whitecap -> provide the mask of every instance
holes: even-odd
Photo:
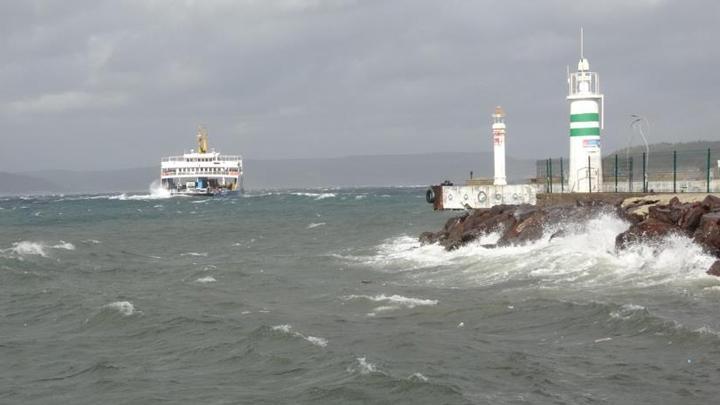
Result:
[[[218,281],[214,277],[210,276],[205,276],[207,277],[198,278],[196,281],[196,282],[203,283],[210,283]]]
[[[42,243],[38,242],[26,241],[21,241],[13,244],[11,251],[17,254],[22,256],[27,255],[36,255],[44,257],[48,257],[45,251],[46,246]]]
[[[272,327],[272,330],[276,331],[280,331],[286,333],[290,333],[292,328],[292,326],[288,324],[283,324],[281,325],[277,325]]]
[[[347,372],[357,372],[363,375],[368,375],[372,373],[379,373],[377,366],[373,363],[367,361],[366,357],[357,357],[355,366],[352,365],[347,368]]]
[[[312,223],[308,225],[306,229],[311,229],[322,226],[326,225],[326,223],[324,222],[320,222],[318,223]]]
[[[242,194],[242,198],[257,198],[271,196],[275,195],[275,193],[271,192],[267,192],[265,193],[260,193],[256,194],[248,193]]]
[[[58,249],[71,250],[75,250],[75,246],[71,243],[67,242],[61,240],[58,244],[52,246],[53,248]]]
[[[351,295],[344,297],[345,300],[364,299],[376,302],[387,302],[410,308],[414,308],[417,306],[434,306],[438,304],[438,300],[419,298],[406,297],[404,296],[395,294],[390,296],[383,294],[373,296],[365,295]]]
[[[301,333],[293,331],[291,324],[282,324],[271,327],[273,331],[277,331],[294,337],[298,337],[307,341],[316,346],[325,348],[328,344],[328,340],[324,338],[312,336],[307,336]]]
[[[209,253],[205,252],[187,252],[185,253],[181,253],[180,256],[186,256],[203,257],[207,257]]]
[[[328,343],[328,340],[323,338],[311,336],[307,336],[303,338],[313,344],[320,347],[326,347]]]
[[[335,198],[337,195],[334,193],[321,193],[301,192],[295,192],[289,194],[296,196],[312,197],[316,200],[321,200],[329,198]]]
[[[123,315],[126,316],[132,315],[136,311],[132,303],[128,301],[117,301],[106,305],[103,307],[116,310]]]
[[[432,306],[437,305],[438,301],[429,299],[415,298],[406,297],[399,295],[388,296],[383,294],[374,296],[362,295],[352,295],[343,297],[344,300],[365,299],[370,301],[386,303],[386,305],[381,305],[374,308],[372,312],[367,313],[367,316],[372,317],[376,316],[378,312],[386,312],[406,308],[411,309],[420,306]]]
[[[408,377],[408,380],[412,381],[427,382],[428,382],[428,378],[422,374],[420,373],[415,373]]]
[[[720,332],[706,325],[692,331],[701,335],[704,335],[716,337],[720,337]]]

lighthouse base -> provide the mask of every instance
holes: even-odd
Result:
[[[511,205],[527,204],[535,205],[537,201],[535,186],[527,185],[505,185],[503,186],[485,185],[447,186],[440,185],[430,187],[427,191],[427,202],[432,203],[435,210],[455,210],[489,208],[500,204]]]

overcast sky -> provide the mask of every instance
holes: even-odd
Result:
[[[720,96],[720,3],[716,0],[526,0],[335,0],[59,1],[6,1],[0,2],[0,170],[13,172],[47,168],[105,169],[159,165],[159,157],[194,148],[197,124],[208,127],[211,145],[225,153],[241,153],[248,159],[335,157],[351,155],[491,150],[489,119],[495,105],[501,104],[508,113],[508,155],[532,158],[568,155],[567,65],[577,67],[579,26],[585,28],[585,53],[592,69],[600,74],[601,89],[606,98],[606,125],[603,134],[604,153],[628,143],[630,114],[642,114],[651,121],[650,141],[720,140],[718,107]]]

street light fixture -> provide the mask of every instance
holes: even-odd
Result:
[[[648,177],[649,155],[649,146],[643,130],[642,123],[644,122],[646,127],[649,128],[650,124],[648,120],[643,116],[635,114],[632,114],[631,117],[633,120],[630,125],[633,130],[637,130],[641,137],[645,145],[646,152],[644,166],[643,191],[647,193],[648,185]],[[630,141],[628,145],[627,153],[629,153],[630,143],[633,140],[631,135]]]

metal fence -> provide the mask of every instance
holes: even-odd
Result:
[[[607,156],[602,159],[603,183],[601,189],[604,192],[711,192],[720,191],[720,149],[705,149],[703,150],[667,150],[647,153],[641,152],[620,153]],[[539,191],[549,193],[569,192],[568,185],[568,158],[550,158],[536,161],[536,183]]]

